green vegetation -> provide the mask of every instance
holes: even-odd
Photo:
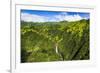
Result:
[[[89,58],[89,51],[90,53],[89,46],[89,20],[79,20],[81,21],[67,22],[69,21],[52,22],[27,22],[21,21],[21,61],[22,63],[27,62],[45,62],[56,61],[60,61],[77,60],[88,60]]]

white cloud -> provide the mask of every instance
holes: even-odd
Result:
[[[70,21],[77,21],[83,19],[82,17],[77,14],[78,15],[71,15],[65,16],[65,20]]]
[[[78,15],[70,15],[64,12],[63,12],[60,14],[55,16],[55,18],[56,18],[61,21],[65,20],[68,21],[77,21],[83,19],[80,15],[76,14]]]
[[[45,17],[44,16],[40,16],[38,15],[25,13],[21,13],[21,20],[29,22],[45,22]]]
[[[78,14],[74,15],[70,15],[65,12],[63,12],[57,15],[53,15],[46,17],[48,16],[42,16],[34,14],[25,13],[21,13],[21,20],[29,22],[47,22],[50,21],[48,22],[57,21],[55,22],[60,21],[64,21],[62,20],[71,21],[77,21],[82,19],[86,19],[82,17]]]

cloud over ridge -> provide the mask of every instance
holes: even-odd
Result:
[[[67,12],[61,12],[61,13],[49,16],[45,15],[44,16],[42,15],[34,14],[26,13],[22,12],[21,15],[21,19],[22,21],[31,22],[54,22],[65,21],[63,20],[68,21],[77,21],[83,19],[87,19],[87,17],[83,17],[78,14],[69,15]]]

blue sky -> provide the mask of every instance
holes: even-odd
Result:
[[[81,12],[62,12],[58,11],[60,12],[54,11],[48,11],[34,10],[21,10],[21,20],[29,22],[57,22],[65,20],[68,21],[77,21],[83,19],[90,19],[90,14],[89,13]]]

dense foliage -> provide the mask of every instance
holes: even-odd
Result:
[[[90,53],[89,44],[89,20],[79,20],[81,21],[67,22],[69,21],[52,22],[27,22],[21,21],[21,61],[22,63],[27,62],[41,62],[58,61],[62,61],[66,60],[64,61],[73,60],[88,60],[89,58],[89,51]]]

